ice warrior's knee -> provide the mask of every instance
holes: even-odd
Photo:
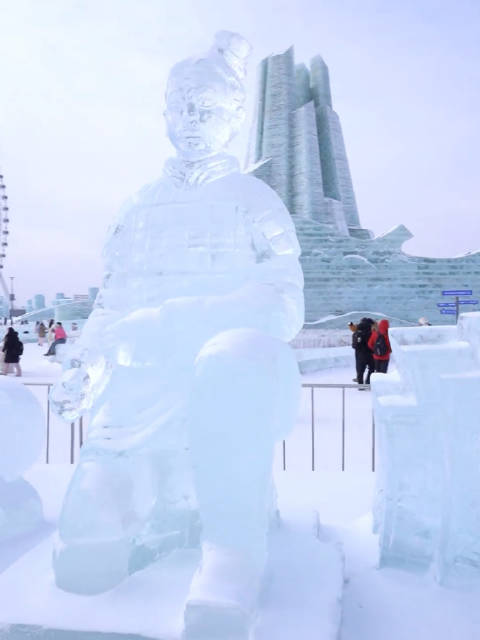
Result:
[[[194,394],[199,402],[199,396],[205,400],[207,396],[213,401],[223,404],[231,411],[240,405],[245,411],[245,405],[250,406],[252,414],[258,413],[260,406],[262,415],[268,414],[268,421],[272,423],[276,437],[283,437],[293,425],[296,415],[300,390],[300,381],[297,364],[291,349],[288,345],[277,339],[252,329],[237,329],[223,332],[208,341],[202,348],[195,361]]]
[[[245,368],[250,370],[257,369],[260,374],[274,373],[285,368],[285,363],[290,361],[290,347],[279,340],[254,329],[235,329],[220,333],[207,341],[200,351],[195,362],[196,375],[210,369],[237,371]]]

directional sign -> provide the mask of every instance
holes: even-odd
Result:
[[[457,296],[468,295],[472,295],[472,290],[443,290],[441,295],[452,295]]]
[[[441,314],[447,314],[456,315],[456,311],[457,310],[448,308],[448,309],[443,308],[441,309],[440,310]]]
[[[437,306],[442,308],[447,307],[451,307],[455,308],[456,307],[456,303],[454,302],[444,302],[440,303],[437,303]]]
[[[459,300],[458,304],[462,305],[463,304],[473,304],[471,305],[479,304],[479,301],[477,300]],[[456,303],[451,303],[454,304]]]

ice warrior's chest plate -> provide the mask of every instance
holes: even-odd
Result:
[[[232,272],[243,268],[254,260],[251,230],[249,226],[246,209],[232,203],[216,202],[201,207],[194,203],[180,203],[141,208],[135,212],[135,216],[132,232],[133,245],[129,261],[131,271],[136,273],[148,271],[157,275],[194,274],[209,272],[220,273]]]
[[[105,254],[107,273],[111,274],[111,286],[117,280],[116,276],[123,273],[130,287],[156,289],[155,298],[172,295],[174,292],[188,294],[191,288],[207,293],[218,288],[224,291],[239,285],[256,261],[252,224],[247,208],[231,202],[219,200],[205,204],[201,202],[183,202],[159,204],[139,203],[131,208],[113,230],[107,244]]]

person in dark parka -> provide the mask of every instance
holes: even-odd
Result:
[[[19,340],[17,332],[11,327],[8,330],[3,342],[2,350],[4,354],[4,361],[1,374],[6,376],[12,363],[16,371],[16,376],[22,376],[22,371],[19,363],[20,361],[20,357],[23,353],[23,343]]]
[[[370,384],[370,377],[374,370],[374,361],[372,352],[368,345],[374,321],[369,318],[362,318],[358,324],[356,330],[352,335],[352,347],[355,351],[355,356],[357,377],[357,381],[360,385],[364,383],[364,374],[367,369],[367,375],[365,380],[365,384]]]

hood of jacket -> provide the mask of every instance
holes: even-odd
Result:
[[[369,333],[371,332],[371,324],[366,320],[368,319],[363,319],[356,325],[356,329],[364,332]]]
[[[378,325],[378,332],[381,334],[385,335],[388,333],[389,325],[389,321],[386,319],[381,319]]]

